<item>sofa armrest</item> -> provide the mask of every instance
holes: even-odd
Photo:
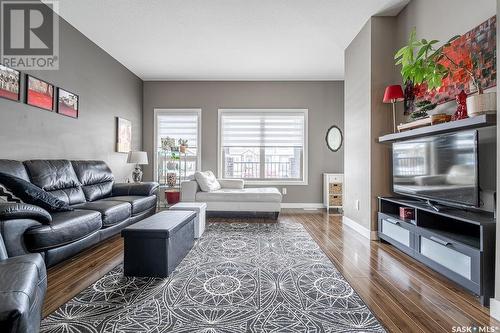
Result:
[[[27,248],[24,239],[24,234],[28,229],[42,226],[41,222],[31,219],[10,219],[8,220],[0,220],[0,232],[2,236],[5,248],[9,257],[22,255],[30,253]]]
[[[128,195],[137,196],[146,196],[157,195],[159,184],[156,182],[145,182],[141,183],[117,183],[113,184],[112,192],[112,196],[130,196]]]
[[[219,184],[220,182],[221,188],[234,189],[243,189],[244,187],[244,180],[240,179],[218,179]]]
[[[22,256],[12,257],[0,262],[0,327],[9,332],[28,331],[33,331],[37,330],[40,324],[40,315],[47,284],[46,279],[46,268],[40,254],[31,254]]]
[[[181,184],[181,201],[186,202],[195,202],[196,200],[196,194],[200,189],[198,184],[196,180],[191,180],[189,181],[183,181]]]
[[[23,219],[32,219],[37,221],[43,224],[50,224],[52,221],[52,217],[47,211],[40,207],[33,205],[22,203],[0,203],[0,220]]]

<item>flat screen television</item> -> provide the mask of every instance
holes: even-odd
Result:
[[[430,136],[393,143],[393,189],[395,193],[419,198],[445,204],[472,207],[479,207],[478,154],[478,130],[470,130],[447,134]]]

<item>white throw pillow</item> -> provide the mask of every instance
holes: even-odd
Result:
[[[220,185],[212,171],[207,171],[203,172],[195,172],[195,178],[202,191],[207,192],[215,191],[221,189],[221,185]]]

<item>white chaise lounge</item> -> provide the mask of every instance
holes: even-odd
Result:
[[[272,213],[277,220],[281,207],[282,196],[277,188],[270,187],[262,188],[254,188],[244,187],[244,180],[228,180],[216,179],[220,185],[220,189],[206,191],[202,191],[197,180],[193,180],[182,182],[181,187],[181,201],[186,202],[205,202],[207,205],[207,212],[238,212],[261,213]]]

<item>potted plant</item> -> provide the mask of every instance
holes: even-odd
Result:
[[[479,77],[476,73],[481,71],[480,64],[483,63],[480,58],[483,55],[477,50],[470,50],[468,56],[463,60],[458,63],[447,54],[444,50],[455,40],[461,36],[454,36],[442,46],[436,49],[437,40],[429,40],[423,39],[417,40],[416,35],[416,31],[414,28],[410,33],[408,44],[400,49],[395,55],[396,65],[401,65],[401,74],[405,83],[410,81],[416,85],[426,83],[429,90],[435,89],[439,88],[447,77],[454,78],[460,71],[464,71],[469,79],[467,83],[472,85],[470,91],[475,91],[477,94],[470,95],[467,100],[467,107],[470,114],[473,115],[496,111],[496,92],[484,94]],[[449,66],[442,64],[446,62]]]
[[[183,153],[185,153],[187,148],[188,148],[188,143],[187,145],[188,140],[183,139],[179,139],[178,142],[180,148],[180,152]]]
[[[167,151],[171,151],[174,146],[175,148],[175,139],[167,136],[166,138],[161,138],[161,146],[162,150]]]

